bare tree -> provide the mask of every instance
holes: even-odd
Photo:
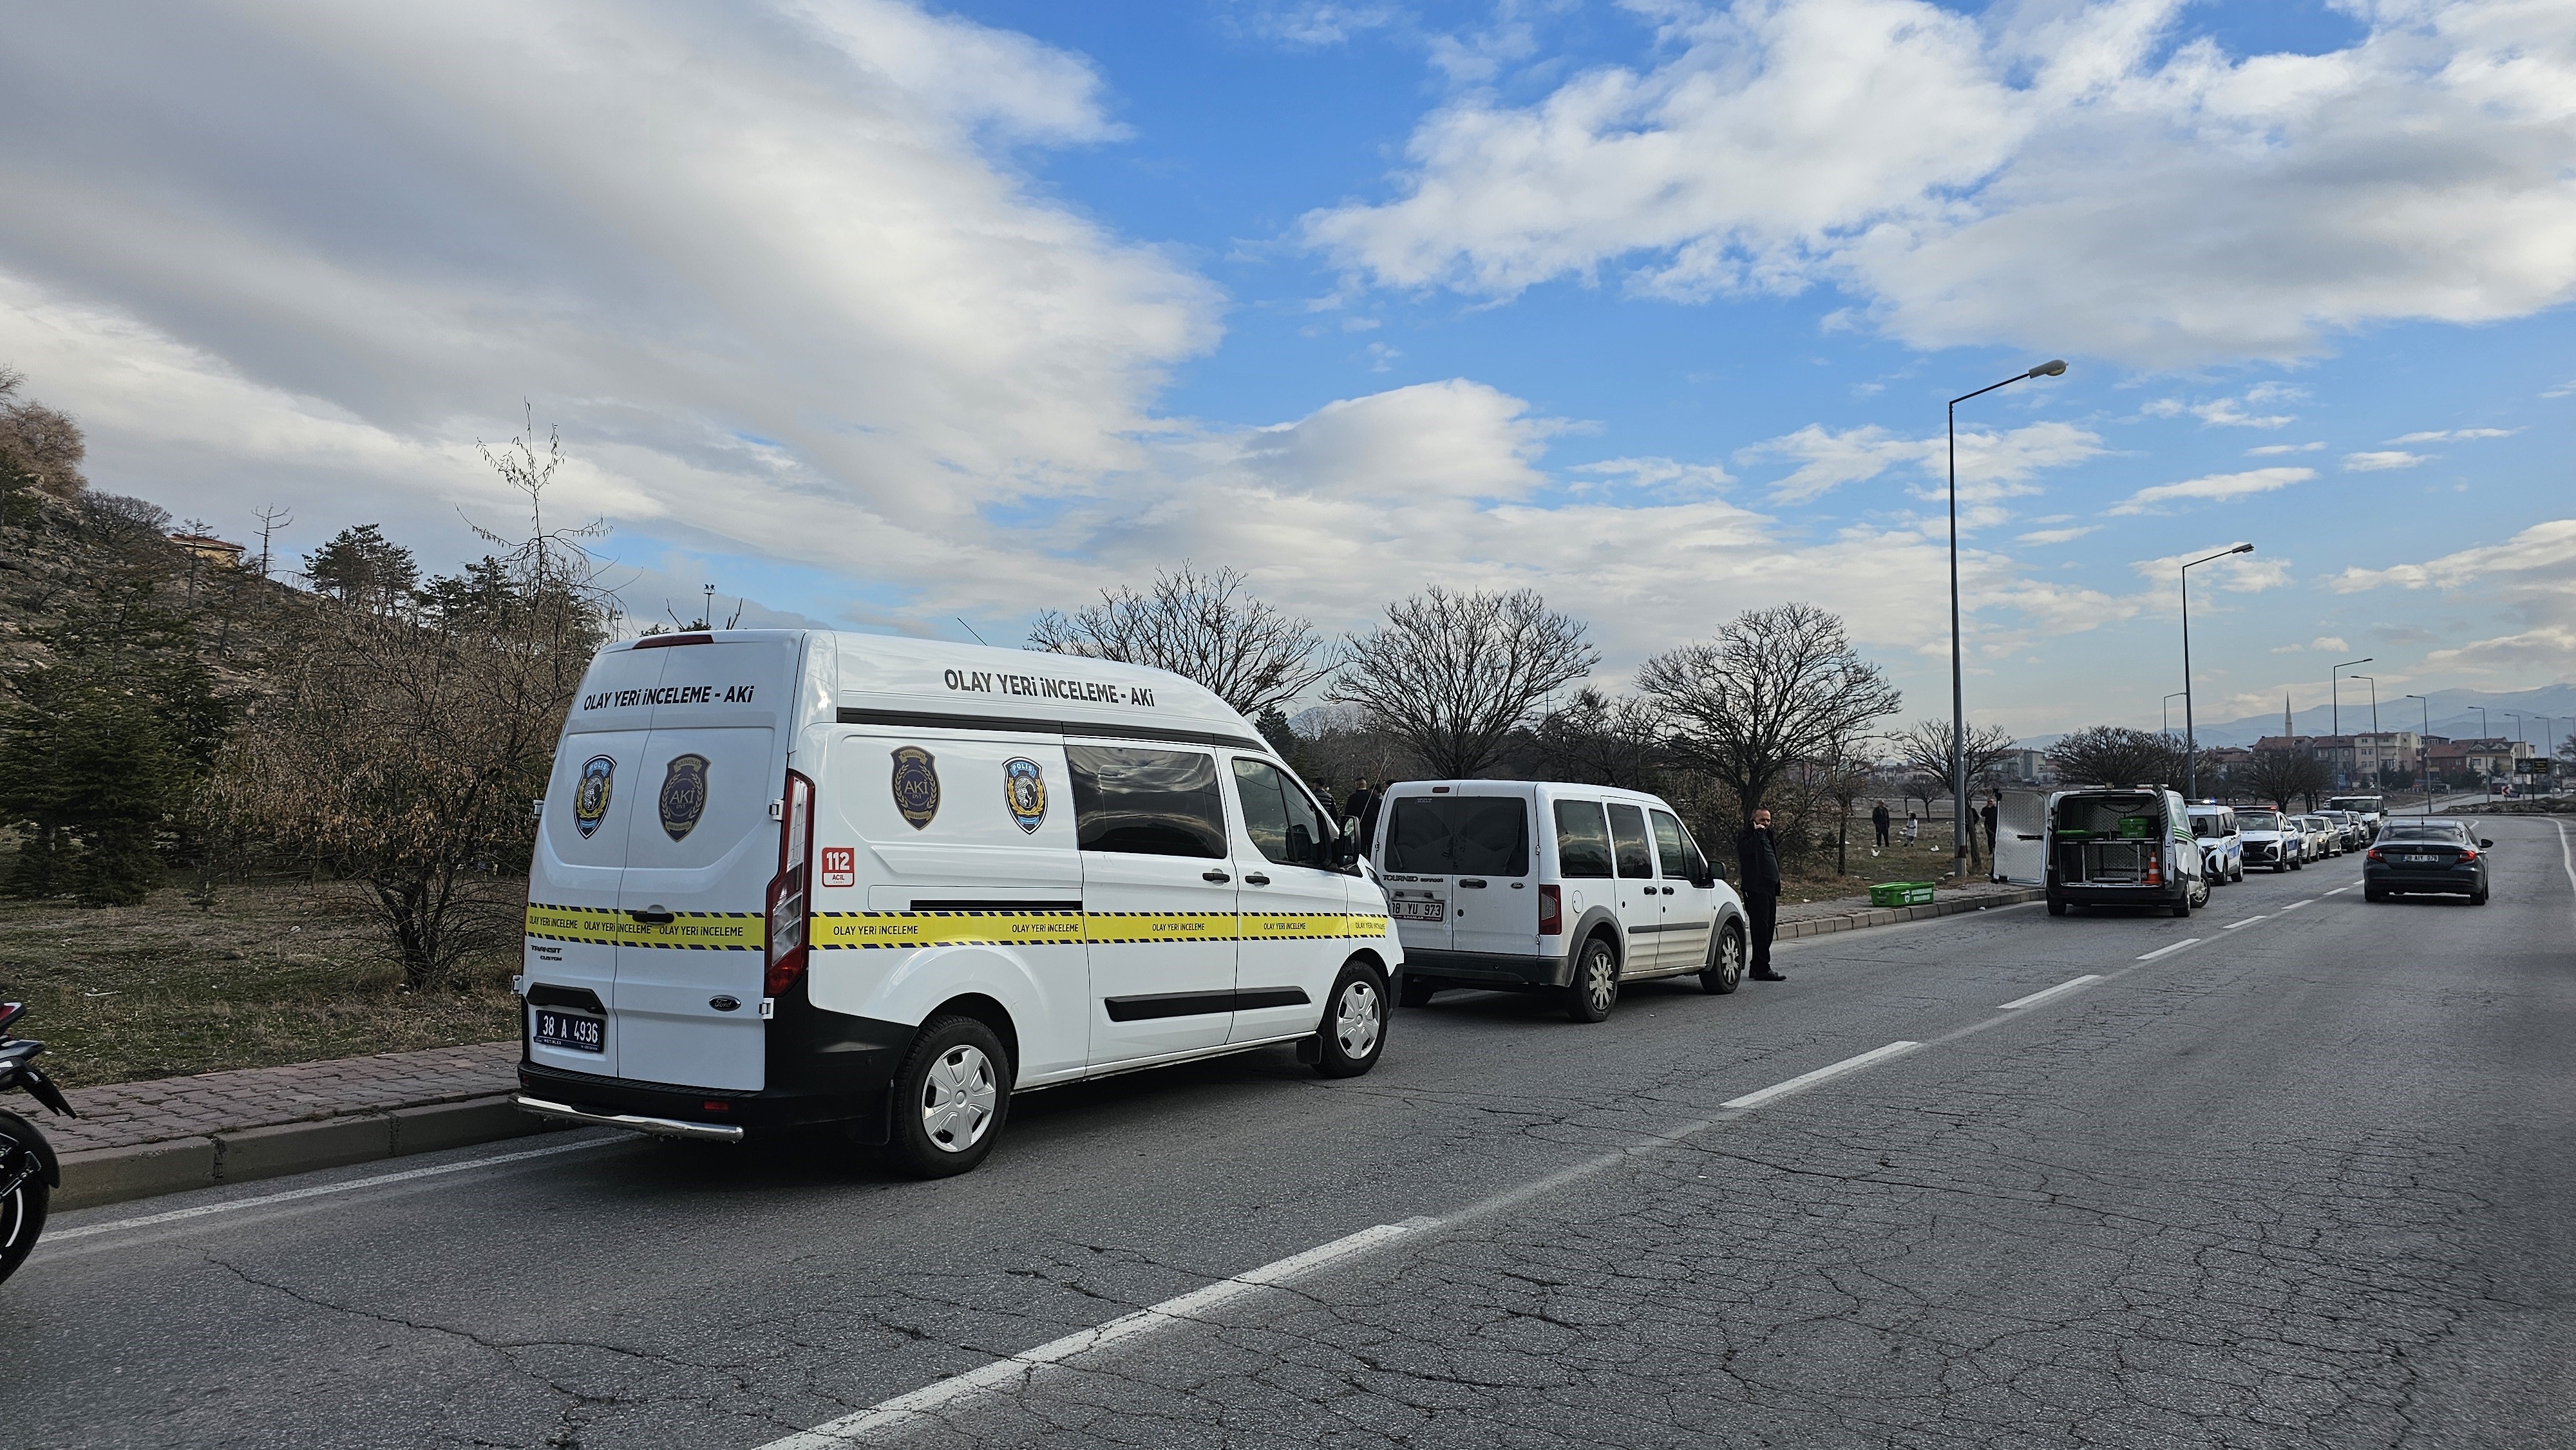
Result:
[[[1929,809],[1932,799],[1956,800],[1958,784],[1952,776],[1953,727],[1950,721],[1924,720],[1888,736],[1900,766],[1923,784],[1920,791]],[[2014,735],[1998,727],[1972,724],[1967,729],[1961,753],[1966,781],[1971,787],[1992,782],[2002,761],[2017,747]],[[1966,843],[1972,866],[1983,859],[1973,818]]]
[[[1640,688],[1655,698],[1671,725],[1667,744],[1679,759],[1707,772],[1732,789],[1747,819],[1793,762],[1826,754],[1837,740],[1853,737],[1898,708],[1900,695],[1876,665],[1858,658],[1838,616],[1815,606],[1794,602],[1746,612],[1722,627],[1714,641],[1681,646],[1647,661],[1637,674]]]
[[[511,941],[523,890],[516,878],[533,840],[528,802],[541,794],[567,707],[605,630],[607,604],[577,530],[547,530],[540,508],[548,469],[529,474],[530,535],[455,577],[430,581],[425,614],[329,606],[317,610],[226,750],[203,801],[205,824],[236,844],[365,882],[414,987],[442,983],[466,955]]]
[[[2232,773],[2232,782],[2259,800],[2268,800],[2284,812],[2291,811],[2293,798],[2304,795],[2311,801],[2332,784],[2324,764],[2312,754],[2303,751],[2271,750],[2258,752],[2241,771]]]
[[[1207,688],[1248,718],[1287,703],[1323,678],[1330,666],[1320,663],[1323,641],[1306,620],[1288,614],[1248,593],[1246,578],[1230,567],[1202,574],[1185,562],[1177,571],[1159,572],[1149,591],[1141,594],[1127,587],[1102,592],[1102,602],[1069,616],[1050,610],[1037,617],[1028,640],[1031,649],[1147,665],[1180,674]]]
[[[1847,846],[1849,820],[1854,803],[1875,788],[1880,765],[1869,736],[1858,734],[1833,737],[1818,763],[1814,789],[1836,805],[1836,874],[1848,874]]]
[[[2051,767],[2066,783],[2120,785],[2156,784],[2178,786],[2182,775],[2183,753],[2178,743],[2161,734],[2122,727],[2097,726],[2067,734],[2049,748],[2046,757]]]
[[[1588,687],[1579,690],[1565,705],[1544,715],[1533,732],[1536,755],[1551,778],[1644,790],[1652,788],[1660,749],[1662,716],[1651,701],[1632,696],[1612,698]]]
[[[1342,671],[1328,698],[1361,706],[1365,720],[1405,740],[1433,776],[1473,778],[1500,758],[1506,742],[1550,693],[1587,675],[1600,659],[1581,622],[1548,610],[1538,591],[1450,593],[1438,586],[1390,605],[1384,626],[1344,643]]]

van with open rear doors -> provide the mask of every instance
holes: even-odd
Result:
[[[2044,896],[2049,915],[2063,917],[2071,906],[2114,905],[2155,907],[2182,918],[2208,903],[2215,865],[2196,836],[2192,813],[2178,793],[2158,785],[2088,787],[2054,792],[2046,803]]]
[[[1289,1044],[1327,1076],[1366,1073],[1384,1048],[1389,982],[1402,962],[1381,892],[1294,772],[1219,698],[1181,677],[1137,665],[818,630],[725,630],[651,636],[603,648],[574,699],[541,811],[526,918],[519,1106],[551,1118],[731,1143],[763,1130],[832,1123],[928,1176],[965,1171],[989,1153],[1017,1092],[1210,1056]]]
[[[1670,805],[1650,793],[1545,781],[1458,780],[1405,782],[1388,787],[1370,850],[1403,948],[1401,1000],[1408,1007],[1427,1006],[1440,989],[1459,987],[1544,991],[1561,995],[1573,1020],[1596,1023],[1608,1015],[1624,982],[1695,974],[1706,991],[1734,992],[1745,970],[1747,930],[1741,899],[1717,874]]]

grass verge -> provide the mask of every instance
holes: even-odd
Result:
[[[409,992],[356,886],[296,883],[227,885],[202,909],[185,888],[160,889],[139,907],[91,909],[55,903],[0,902],[0,999],[27,1001],[32,1011],[20,1030],[48,1044],[46,1065],[68,1088],[501,1039],[517,1032],[508,956],[471,962],[451,989]]]

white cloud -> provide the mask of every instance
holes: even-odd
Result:
[[[2415,467],[2428,460],[2427,456],[2404,451],[2388,450],[2349,453],[2343,457],[2342,466],[2345,471],[2357,472],[2394,470]]]
[[[2257,446],[2247,450],[2248,456],[2278,456],[2320,451],[2327,446],[2321,441],[2313,441],[2302,444],[2278,444]]]
[[[2348,641],[2336,636],[2320,636],[2310,642],[2309,649],[2317,651],[2341,653],[2349,649]]]
[[[2424,659],[2424,668],[2476,675],[2523,673],[2537,666],[2544,678],[2564,673],[2576,660],[2576,627],[2545,625],[2518,633],[2479,640],[2459,647],[2429,651]]]
[[[1772,486],[1774,500],[1789,503],[1808,502],[1844,484],[1868,481],[1893,468],[1912,465],[1924,476],[1947,484],[1949,452],[1947,436],[1907,438],[1875,425],[1837,432],[1814,424],[1738,451],[1737,463],[1783,459],[1796,460],[1799,466]],[[1957,439],[1961,501],[1982,502],[2037,491],[2027,483],[2038,471],[2082,462],[2103,452],[2101,436],[2070,424],[2048,421],[2002,432],[1962,432]]]
[[[2407,434],[2389,441],[2394,444],[2402,445],[2455,440],[2478,440],[2508,437],[2518,433],[2521,429],[2471,428],[2469,429],[2424,431]]]
[[[2234,56],[2183,34],[2181,0],[2081,0],[1990,8],[1982,22],[1920,0],[1668,0],[1655,6],[1666,57],[1648,68],[1595,67],[1522,106],[1473,89],[1417,126],[1395,200],[1322,209],[1305,218],[1307,238],[1380,284],[1507,296],[1546,280],[1619,274],[1636,291],[1682,299],[1833,284],[1862,299],[1881,327],[1918,346],[2003,342],[2053,349],[2076,337],[2094,354],[2147,365],[2314,355],[2344,330],[2395,317],[2470,322],[2525,315],[2576,297],[2576,194],[2564,181],[2576,123],[2576,10],[2524,0],[2419,0],[2361,8],[2365,38],[2329,54]]]
[[[2194,406],[2190,411],[2207,425],[2247,427],[2267,430],[2282,427],[2296,420],[2296,415],[2288,414],[2256,415],[2247,413],[2239,399],[2222,399]]]
[[[488,2],[364,11],[321,6],[249,18],[197,10],[142,27],[76,8],[28,17],[0,58],[0,121],[19,142],[0,151],[0,351],[92,430],[94,477],[221,521],[274,498],[322,533],[359,518],[463,541],[451,504],[485,510],[493,489],[469,442],[513,429],[525,395],[582,462],[560,503],[614,514],[697,545],[845,571],[883,586],[963,570],[992,545],[986,513],[1081,490],[1142,462],[1167,369],[1215,342],[1219,293],[1195,273],[1028,189],[1003,146],[1091,144],[1117,136],[1088,63],[1021,37],[880,0],[761,4],[722,13],[562,0],[535,24],[522,7]]]
[[[2562,519],[2527,527],[2505,543],[2463,550],[2419,564],[2402,564],[2379,570],[2349,567],[2330,582],[2339,593],[2393,585],[2414,591],[2429,587],[2453,591],[2495,577],[2555,582],[2576,591],[2576,519]]]
[[[2016,542],[2037,546],[2047,546],[2065,543],[2084,537],[2098,530],[2098,525],[2083,526],[2038,530],[2016,536]]]
[[[1734,481],[1733,476],[1715,464],[1684,464],[1664,457],[1615,458],[1569,468],[1568,473],[1595,476],[1604,482],[1574,484],[1577,494],[1594,492],[1614,485],[1661,497],[1681,498],[1713,495]]]
[[[2576,379],[2557,387],[2545,391],[2540,395],[2545,398],[2555,398],[2571,396],[2576,396]]]
[[[2205,547],[2132,563],[2132,569],[2149,582],[2149,588],[2161,599],[2179,599],[2181,569],[2185,564],[2198,563],[2191,580],[2195,589],[2216,589],[2238,593],[2254,593],[2284,586],[2289,582],[2289,560],[2258,554],[2221,554],[2230,545],[2214,542]]]
[[[2135,515],[2156,511],[2157,505],[2178,501],[2224,501],[2274,491],[2315,478],[2315,470],[2304,467],[2274,467],[2235,473],[2213,475],[2141,489],[2107,511],[2112,515]]]

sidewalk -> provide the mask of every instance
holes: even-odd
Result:
[[[389,1053],[280,1067],[237,1070],[83,1089],[72,1096],[78,1120],[46,1116],[42,1125],[62,1157],[64,1182],[54,1206],[68,1210],[164,1193],[457,1147],[555,1128],[509,1105],[521,1045],[510,1040],[439,1049]],[[1781,909],[1778,936],[1781,941],[1947,915],[2039,899],[2038,890],[1980,883],[1960,889],[1941,888],[1932,905],[1872,910],[1861,897],[1787,905]]]
[[[548,1130],[549,1125],[507,1104],[520,1047],[514,1040],[84,1088],[70,1094],[79,1119],[45,1116],[41,1125],[61,1156],[64,1180],[54,1207],[69,1209],[175,1191],[450,1148]]]
[[[2045,892],[2037,887],[2009,886],[1980,881],[1962,887],[1938,886],[1933,903],[1909,907],[1871,908],[1865,893],[1846,898],[1783,905],[1779,910],[1777,940],[1786,941],[1843,931],[1901,923],[2042,900]]]

